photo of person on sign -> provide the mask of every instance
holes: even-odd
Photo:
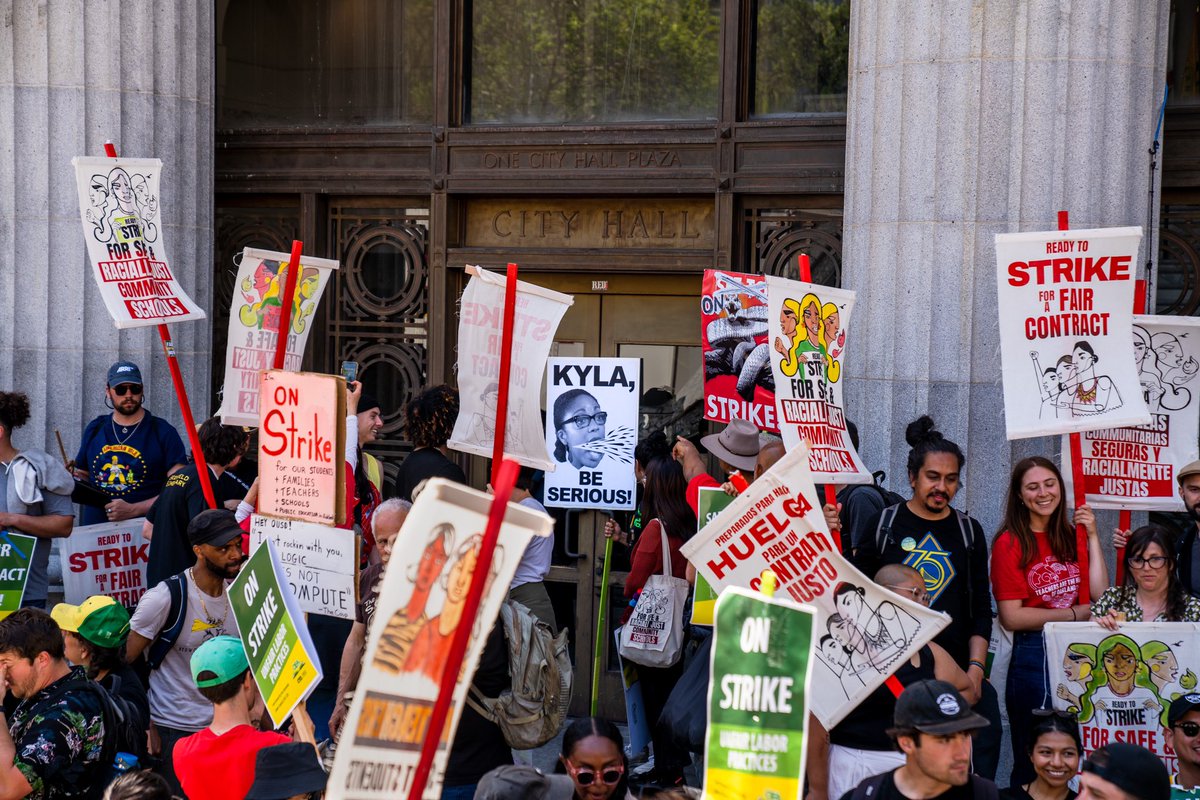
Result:
[[[595,469],[603,458],[603,453],[584,447],[590,443],[604,440],[606,435],[607,413],[603,411],[594,396],[582,389],[572,389],[559,396],[554,403],[553,412],[555,430],[554,459],[561,463],[569,463],[577,469]]]

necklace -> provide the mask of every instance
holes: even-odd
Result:
[[[188,569],[189,576],[191,579],[192,583],[196,585],[204,616],[209,628],[223,627],[229,612],[229,607],[227,602],[225,606],[224,615],[217,621],[207,608],[204,598],[206,593],[199,587],[194,578],[194,567]],[[222,592],[220,597],[225,597],[223,582],[222,585]]]
[[[133,427],[132,432],[128,426],[122,426],[121,433],[127,434],[123,440],[117,432],[117,427],[115,421],[115,414],[110,416],[110,422],[112,426],[114,437],[120,445],[126,444],[132,437],[140,426],[141,422],[146,418],[144,414]]]

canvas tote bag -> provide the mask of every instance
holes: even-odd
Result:
[[[669,667],[679,660],[683,646],[683,614],[690,588],[687,580],[672,576],[669,541],[664,527],[659,519],[663,559],[663,574],[650,576],[645,583],[631,616],[621,630],[619,651],[622,658],[637,664],[650,667]]]

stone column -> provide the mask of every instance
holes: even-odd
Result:
[[[139,362],[147,385],[147,406],[180,426],[181,419],[159,338],[154,327],[117,331],[101,300],[86,259],[71,160],[76,155],[104,155],[103,143],[110,138],[124,157],[159,157],[164,163],[161,200],[168,259],[188,292],[202,306],[211,311],[213,199],[213,12],[209,3],[142,0],[4,0],[0,5],[0,388],[28,392],[34,416],[17,437],[18,445],[57,451],[53,431],[59,428],[72,458],[85,422],[106,410],[102,395],[107,367],[120,357]],[[206,417],[210,366],[209,325],[206,321],[173,324],[171,330],[197,421]]]
[[[848,414],[860,424],[866,463],[888,471],[890,487],[907,492],[905,425],[922,413],[931,412],[944,434],[961,444],[969,457],[958,505],[980,519],[990,534],[997,527],[1012,461],[1031,454],[1058,455],[1059,440],[1040,439],[1009,443],[1005,437],[997,320],[994,235],[1001,232],[1054,229],[1058,209],[1068,209],[1072,228],[1146,224],[1149,156],[1164,81],[1168,3],[1052,0],[884,0],[852,3],[844,242],[844,285],[858,292],[847,401]],[[1139,273],[1157,240],[1152,230],[1143,242]]]

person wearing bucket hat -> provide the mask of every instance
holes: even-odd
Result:
[[[1170,800],[1172,795],[1168,770],[1159,758],[1152,752],[1140,746],[1123,742],[1113,742],[1098,748],[1084,761],[1080,778],[1080,792],[1077,800]]]
[[[497,768],[486,774],[479,783],[475,795],[475,800],[571,800],[574,796],[574,784],[571,778],[565,775],[547,775],[531,765],[506,765]]]
[[[754,475],[761,444],[759,432],[752,423],[734,417],[719,434],[713,434],[701,438],[701,444],[719,460],[721,470],[726,474],[739,471],[750,480]],[[686,500],[695,512],[698,508],[698,494],[700,488],[710,487],[717,488],[722,484],[708,474],[702,457],[696,445],[683,436],[677,436],[671,452],[672,457],[681,464],[687,484]]]
[[[193,680],[200,693],[213,704],[212,723],[206,728],[179,741],[174,750],[174,767],[180,783],[189,800],[220,800],[233,797],[244,797],[254,781],[257,752],[265,748],[291,742],[288,737],[269,731],[260,731],[252,722],[250,713],[260,697],[241,640],[233,636],[223,635],[207,640],[192,654],[190,668]],[[220,781],[212,780],[216,774],[222,775]]]
[[[264,748],[256,754],[254,782],[245,796],[246,800],[319,800],[323,794],[329,777],[322,768],[315,748],[307,742],[291,742]]]

